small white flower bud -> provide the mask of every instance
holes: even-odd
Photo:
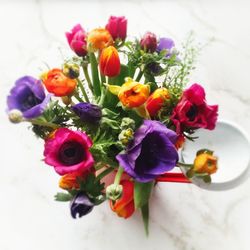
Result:
[[[11,110],[8,114],[9,120],[13,123],[18,123],[22,122],[23,118],[23,115],[21,111],[16,109]]]

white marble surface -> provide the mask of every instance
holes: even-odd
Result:
[[[79,220],[72,220],[69,214],[68,204],[53,202],[53,195],[58,191],[57,184],[58,177],[50,167],[45,166],[41,160],[43,148],[42,141],[37,140],[27,128],[27,124],[16,126],[9,123],[5,114],[6,96],[16,78],[25,74],[36,75],[46,68],[45,61],[52,67],[60,65],[62,57],[70,53],[63,33],[79,21],[88,29],[105,24],[110,14],[119,15],[126,15],[129,21],[128,31],[130,35],[140,35],[149,30],[161,35],[172,36],[179,45],[189,31],[194,29],[197,40],[203,43],[212,40],[205,48],[199,58],[196,71],[192,74],[192,81],[199,82],[206,88],[209,102],[220,104],[220,117],[235,121],[248,131],[250,126],[250,82],[249,78],[250,62],[250,28],[249,1],[204,1],[193,0],[187,1],[85,1],[7,1],[0,1],[0,28],[1,32],[0,51],[0,136],[1,140],[0,209],[0,250],[49,250],[56,249],[65,250],[134,249],[157,250],[205,250],[209,249],[218,250],[248,250],[250,243],[249,237],[250,227],[250,180],[234,190],[223,192],[211,192],[202,190],[192,185],[170,184],[160,184],[156,189],[152,200],[151,213],[150,238],[145,237],[139,213],[128,220],[121,219],[111,212],[107,203],[97,207],[90,215]],[[236,147],[235,154],[241,154]]]

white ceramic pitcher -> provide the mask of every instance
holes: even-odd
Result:
[[[198,150],[204,148],[214,151],[214,155],[218,157],[218,169],[216,173],[212,175],[212,183],[206,183],[200,179],[193,177],[191,182],[203,189],[218,191],[226,190],[234,188],[241,184],[250,177],[250,142],[247,135],[237,124],[223,120],[218,121],[215,129],[211,131],[203,129],[199,129],[194,135],[200,137],[194,142],[187,140],[181,152],[181,160],[185,163],[192,163]],[[185,174],[187,169],[181,167],[181,171]]]

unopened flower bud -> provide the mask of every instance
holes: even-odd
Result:
[[[20,123],[23,119],[23,115],[21,111],[16,109],[11,110],[8,114],[9,120],[13,123]]]
[[[122,130],[118,137],[119,141],[121,141],[121,143],[125,145],[129,143],[133,138],[133,134],[134,134],[133,130],[130,128],[129,128],[125,130]]]
[[[72,79],[78,78],[80,74],[80,69],[78,64],[67,62],[69,63],[65,63],[63,66],[63,74],[68,77]]]
[[[121,128],[122,130],[130,128],[133,129],[135,128],[135,121],[128,117],[124,117],[122,120],[121,124]]]
[[[68,96],[65,96],[61,97],[62,102],[66,105],[70,105],[72,102],[71,98]]]
[[[78,193],[73,199],[71,202],[70,207],[71,214],[74,219],[79,218],[85,215],[86,215],[92,211],[94,207],[94,205],[93,203],[85,193]]]
[[[148,52],[154,53],[153,52],[156,50],[157,46],[157,39],[155,34],[151,32],[146,32],[144,36],[142,38],[140,42],[141,48]]]
[[[114,201],[118,200],[121,197],[123,189],[122,185],[112,184],[110,185],[106,188],[106,197],[111,200]]]

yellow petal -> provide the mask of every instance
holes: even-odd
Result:
[[[121,87],[116,85],[108,85],[108,89],[112,94],[117,95],[118,95],[121,89]]]

